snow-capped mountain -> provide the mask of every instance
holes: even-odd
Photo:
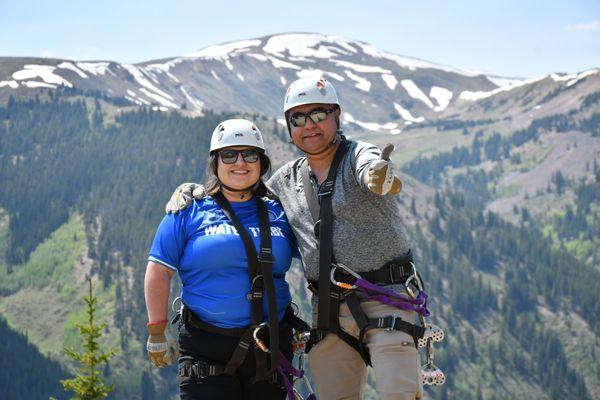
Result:
[[[97,90],[111,96],[124,97],[137,105],[153,105],[174,109],[183,108],[200,111],[205,107],[217,110],[240,110],[277,116],[281,114],[283,95],[288,84],[299,77],[315,74],[322,74],[334,83],[344,104],[347,120],[375,123],[385,126],[398,120],[416,123],[432,117],[443,110],[464,91],[482,91],[495,89],[496,85],[484,76],[421,60],[387,53],[363,42],[346,40],[336,36],[297,33],[277,35],[250,40],[239,41],[213,46],[175,58],[141,63],[136,65],[104,61],[90,62],[44,59],[24,59],[0,58],[0,89],[73,87],[84,90]]]
[[[335,85],[343,105],[343,120],[350,130],[357,128],[380,132],[399,133],[403,127],[456,115],[457,111],[476,110],[478,103],[488,104],[485,109],[489,111],[490,99],[509,96],[516,92],[515,88],[527,87],[544,79],[525,81],[485,75],[386,52],[366,43],[333,36],[308,33],[288,33],[212,46],[174,58],[144,62],[136,65],[106,61],[89,62],[35,58],[0,58],[0,98],[24,90],[43,88],[71,87],[82,90],[98,91],[110,97],[121,97],[139,106],[154,106],[163,109],[185,109],[189,112],[201,113],[205,107],[218,111],[237,111],[257,113],[280,118],[283,98],[287,85],[297,78],[313,74],[323,75]],[[597,74],[597,69],[566,77],[553,74],[551,91],[562,85],[566,90],[579,81]]]

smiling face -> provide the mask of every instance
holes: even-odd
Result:
[[[244,161],[242,155],[238,153],[236,161],[232,164],[223,163],[219,152],[217,163],[217,175],[220,181],[226,186],[236,190],[240,190],[249,188],[256,184],[260,178],[261,162],[260,157],[256,162],[252,163]],[[235,150],[254,149],[253,147],[243,146],[234,146],[221,150]]]
[[[336,121],[339,119],[340,111],[338,107],[333,113],[328,114],[326,119],[317,123],[310,118],[306,118],[306,122],[305,126],[299,127],[291,126],[291,136],[294,143],[303,151],[310,154],[315,154],[327,148],[334,139],[337,133],[338,125]],[[328,104],[308,104],[295,107],[289,110],[288,116],[298,112],[306,114],[318,109],[325,110],[333,109],[335,106]]]

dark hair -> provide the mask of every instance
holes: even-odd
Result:
[[[213,152],[208,159],[206,173],[205,191],[207,195],[213,195],[221,190],[221,183],[218,177],[217,170],[218,156],[219,158],[218,152]],[[259,151],[260,166],[261,164],[260,176],[256,184],[252,189],[252,193],[261,197],[265,196],[269,193],[263,181],[263,177],[270,172],[271,166],[270,159],[263,153]]]

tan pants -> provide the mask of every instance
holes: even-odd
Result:
[[[381,400],[413,400],[422,398],[423,394],[420,378],[420,359],[412,337],[403,331],[386,331],[382,329],[372,329],[366,333],[366,341],[370,354],[376,382],[376,388]],[[330,333],[309,352],[310,368],[317,395],[320,400],[362,400],[367,374],[366,366],[358,352],[344,342],[336,335]],[[373,301],[361,303],[362,308],[370,318],[383,317],[395,314],[404,320],[413,323],[417,313],[404,311]],[[339,316],[340,328],[358,338],[359,330],[346,304],[342,303]],[[313,314],[313,320],[316,321],[316,310]]]

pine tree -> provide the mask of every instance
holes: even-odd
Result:
[[[102,335],[102,330],[107,324],[95,324],[95,317],[97,298],[93,296],[92,285],[91,279],[88,278],[89,291],[87,297],[83,297],[86,303],[88,319],[87,324],[77,324],[77,328],[85,343],[83,346],[86,351],[82,353],[78,352],[71,348],[65,347],[64,350],[69,357],[81,364],[76,377],[71,379],[60,380],[66,390],[74,391],[77,399],[88,400],[101,399],[107,397],[110,392],[114,389],[114,385],[106,385],[103,381],[101,363],[107,365],[110,358],[117,353],[113,348],[105,352],[101,351],[98,340]]]

